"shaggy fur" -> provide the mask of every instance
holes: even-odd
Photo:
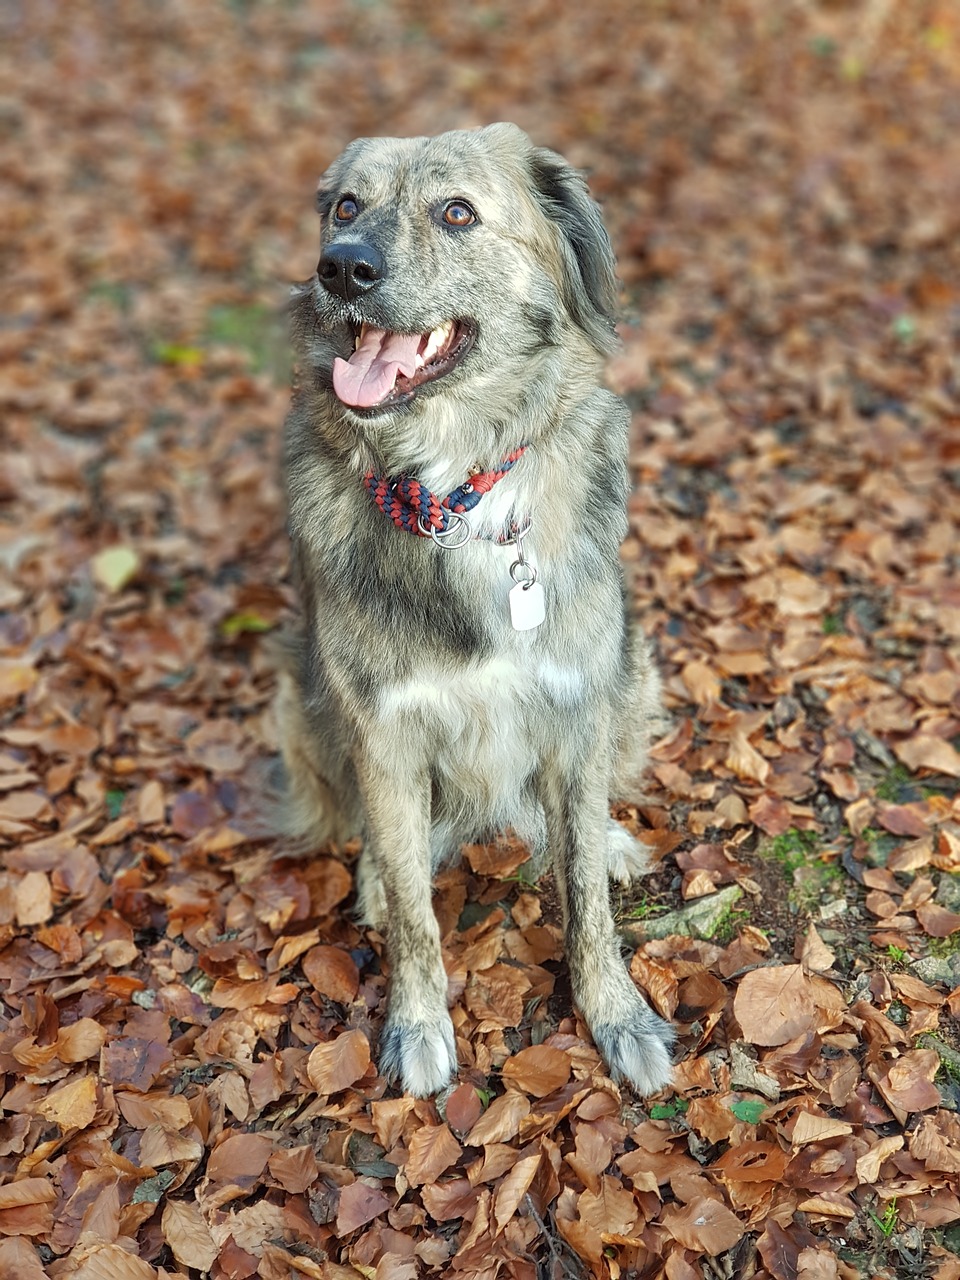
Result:
[[[364,836],[357,878],[362,916],[386,931],[391,970],[388,1016],[380,1039],[379,1067],[416,1096],[445,1086],[458,1065],[438,928],[431,904],[431,873],[464,844],[510,826],[554,869],[564,910],[565,938],[575,1000],[611,1070],[650,1094],[669,1082],[672,1029],[649,1009],[625,971],[609,904],[607,874],[626,880],[645,866],[642,848],[609,816],[608,803],[635,784],[659,710],[659,682],[646,641],[626,615],[618,549],[626,530],[628,412],[599,382],[604,359],[615,346],[615,264],[600,214],[579,174],[510,124],[430,138],[357,140],[330,167],[319,190],[322,254],[317,274],[297,290],[294,327],[301,373],[286,431],[285,464],[294,565],[303,607],[303,630],[292,639],[279,697],[292,829],[317,841]],[[474,537],[456,551],[396,528],[373,503],[361,480],[367,471],[414,476],[442,497],[522,444],[528,451],[468,515]],[[390,394],[372,404],[346,403],[333,389],[335,357],[347,360],[369,326],[394,334],[427,334],[452,319],[461,338],[438,376],[419,384],[401,376]],[[516,549],[494,539],[532,518],[523,549],[545,590],[547,618],[537,629],[514,631],[506,605]]]

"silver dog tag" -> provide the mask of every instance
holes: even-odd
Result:
[[[535,628],[545,620],[545,603],[544,590],[541,584],[535,581],[520,581],[511,589],[508,595],[512,627],[516,630],[521,631]]]

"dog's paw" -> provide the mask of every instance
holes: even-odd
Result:
[[[453,1025],[445,1009],[442,1016],[428,1022],[405,1023],[388,1019],[381,1033],[379,1051],[379,1068],[381,1075],[390,1080],[399,1079],[405,1092],[416,1097],[432,1096],[449,1083],[457,1069],[457,1061]]]
[[[607,830],[607,868],[609,877],[624,885],[628,885],[632,880],[649,872],[651,868],[646,848],[638,841],[616,820],[609,818]]]
[[[672,1082],[671,1050],[675,1039],[675,1030],[640,1001],[629,1017],[617,1022],[599,1022],[591,1027],[593,1038],[614,1079],[627,1079],[643,1096],[655,1094]]]

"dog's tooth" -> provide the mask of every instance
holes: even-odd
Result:
[[[453,327],[453,321],[446,321],[430,332],[422,355],[424,362],[428,360],[445,345],[449,338]]]

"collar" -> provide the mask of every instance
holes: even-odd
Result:
[[[391,477],[369,470],[362,479],[375,504],[399,529],[421,537],[431,537],[439,546],[450,549],[461,546],[473,536],[469,524],[464,517],[496,483],[504,477],[522,456],[528,446],[523,443],[501,461],[494,470],[475,472],[461,485],[442,499],[413,477],[405,475]],[[514,523],[493,540],[504,545],[512,543],[523,530]]]

